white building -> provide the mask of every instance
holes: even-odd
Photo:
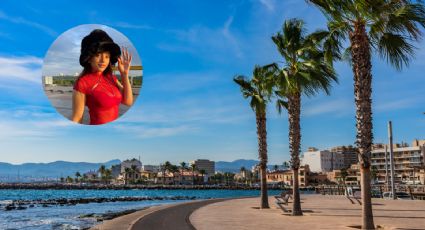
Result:
[[[53,85],[53,77],[51,76],[43,76],[43,84],[46,85]]]
[[[130,160],[126,160],[121,163],[121,173],[125,173],[125,169],[128,168],[130,168],[131,169],[134,164],[136,168],[140,173],[142,167],[142,163],[138,160],[134,158]]]
[[[195,164],[198,171],[201,170],[205,170],[206,174],[209,176],[213,176],[215,173],[215,163],[216,162],[205,159],[198,159],[194,161],[192,161],[190,162],[191,166],[193,164]]]
[[[156,173],[160,171],[160,166],[154,165],[142,165],[142,171],[156,172],[154,173]]]
[[[327,150],[323,150],[321,151],[314,148],[310,148],[311,151],[309,151],[305,152],[303,157],[302,160],[302,165],[309,165],[310,167],[310,171],[313,172],[330,172],[336,169],[340,169],[344,168],[344,158],[342,154],[340,153],[331,152]]]

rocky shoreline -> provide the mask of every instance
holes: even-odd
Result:
[[[187,190],[249,190],[260,190],[259,186],[232,185],[139,185],[141,184],[133,185],[124,185],[102,184],[93,184],[75,183],[71,184],[67,183],[0,183],[0,189],[27,189],[46,190],[50,189],[59,190],[123,190],[139,189],[154,190],[160,189],[167,190],[174,190],[178,189]],[[269,189],[274,190],[278,190],[287,189],[280,186],[269,186],[268,190]],[[314,192],[314,187],[310,188],[302,188],[299,190],[313,190]]]
[[[106,198],[102,197],[96,198],[85,198],[67,199],[63,198],[55,199],[50,199],[42,200],[44,199],[32,200],[13,200],[6,203],[0,204],[0,210],[8,211],[17,210],[24,210],[30,208],[39,207],[62,206],[68,206],[80,204],[96,203],[113,202],[120,202],[143,201],[149,201],[172,200],[174,201],[179,200],[195,200],[200,198],[193,196],[166,196],[162,197],[158,196],[153,197],[149,197],[143,196],[145,197],[118,197]]]

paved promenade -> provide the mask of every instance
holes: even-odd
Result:
[[[299,216],[295,217],[283,212],[274,202],[274,197],[270,197],[269,201],[270,205],[270,209],[258,209],[260,200],[258,198],[238,199],[207,205],[195,211],[190,217],[191,224],[198,230],[223,230],[230,229],[234,230],[239,229],[247,230],[268,229],[289,229],[293,230],[298,229],[357,229],[348,226],[359,226],[361,223],[361,206],[358,204],[352,204],[346,197],[341,196],[306,195],[301,197],[302,205],[304,216]],[[425,201],[415,200],[392,200],[372,199],[375,225],[379,225],[384,229],[409,229],[414,230],[425,229]],[[291,202],[288,209],[292,209]]]
[[[345,196],[302,195],[301,198],[304,215],[295,217],[283,212],[274,202],[274,197],[269,197],[270,209],[259,209],[260,198],[253,198],[235,199],[211,203],[211,201],[195,201],[182,204],[177,204],[153,207],[114,219],[103,223],[92,228],[105,230],[110,229],[118,230],[137,229],[160,229],[165,226],[173,226],[177,229],[190,229],[194,228],[200,230],[251,230],[266,229],[270,230],[277,229],[299,230],[328,229],[357,229],[361,223],[361,207],[358,203],[352,204]],[[425,230],[425,201],[417,200],[392,200],[372,199],[375,225],[379,225],[384,230]],[[292,203],[289,203],[288,209],[292,208]]]

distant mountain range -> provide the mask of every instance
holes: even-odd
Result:
[[[26,163],[18,165],[0,162],[0,181],[18,181],[25,182],[39,180],[56,179],[69,176],[74,177],[76,172],[80,172],[82,174],[89,171],[97,171],[102,164],[109,168],[113,165],[120,164],[121,160],[115,159],[107,162],[101,163],[76,162],[58,161],[47,163]],[[251,170],[253,166],[260,162],[257,160],[250,160],[240,159],[231,162],[221,161],[217,161],[215,164],[215,170],[222,172],[230,172],[235,173],[240,172],[241,167],[245,167],[247,170]],[[272,170],[273,166],[270,165],[267,167]]]
[[[101,165],[105,165],[108,168],[115,164],[119,164],[122,162],[117,159],[102,163],[75,162],[59,161],[48,163],[26,163],[18,165],[0,162],[0,181],[27,181],[36,178],[50,178],[50,179],[70,176],[74,177],[75,173],[79,172],[82,174],[91,170],[97,171]]]

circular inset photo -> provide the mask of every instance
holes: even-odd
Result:
[[[127,37],[118,31],[108,26],[95,24],[87,24],[75,27],[61,34],[50,47],[45,56],[42,71],[42,82],[43,88],[53,107],[62,115],[73,122],[91,125],[99,125],[108,123],[115,120],[126,112],[134,103],[139,94],[143,81],[143,69],[141,61],[136,49]]]

